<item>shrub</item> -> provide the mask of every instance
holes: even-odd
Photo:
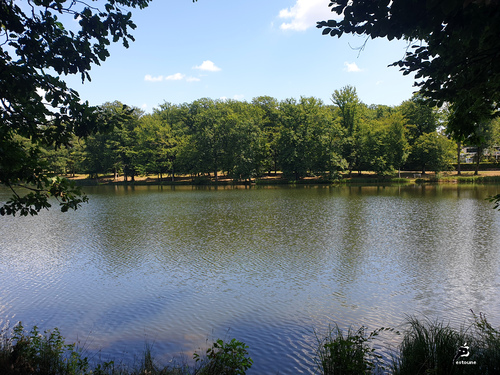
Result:
[[[207,348],[205,360],[202,359],[198,353],[194,353],[194,358],[196,362],[203,361],[205,362],[201,368],[195,374],[204,375],[243,375],[253,365],[253,360],[249,357],[247,352],[248,346],[241,342],[233,338],[229,343],[227,343],[220,339],[213,343],[212,347],[208,349]]]
[[[0,368],[5,375],[24,374],[76,374],[85,373],[88,368],[88,362],[87,358],[82,358],[79,352],[75,350],[75,344],[65,344],[64,339],[57,328],[51,331],[46,330],[42,335],[35,325],[29,333],[24,330],[21,322],[13,328],[13,334],[11,338],[3,338],[2,343],[0,359]]]

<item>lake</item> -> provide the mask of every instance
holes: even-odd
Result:
[[[454,185],[407,185],[401,186],[328,186],[209,188],[154,186],[105,186],[85,188],[91,202],[74,212],[45,211],[34,217],[0,217],[0,326],[21,321],[28,330],[36,323],[42,330],[57,327],[68,341],[79,341],[90,354],[98,352],[95,358],[131,361],[134,355],[140,356],[147,342],[151,344],[156,358],[164,364],[174,357],[192,358],[193,351],[206,348],[217,338],[236,338],[246,343],[254,364],[249,374],[314,374],[315,331],[321,334],[332,323],[341,327],[366,325],[370,330],[384,326],[401,329],[407,314],[443,320],[456,327],[473,322],[470,310],[485,313],[493,326],[500,326],[500,215],[485,198],[500,193],[500,186]],[[380,350],[388,355],[398,341],[398,337],[390,335],[380,343]],[[0,191],[0,200],[5,200],[7,191]]]

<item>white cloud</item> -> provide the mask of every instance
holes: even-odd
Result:
[[[148,74],[148,75],[145,76],[144,80],[146,81],[155,82],[159,82],[163,81],[163,77],[164,78],[162,75],[155,77],[152,76]]]
[[[344,69],[348,72],[360,72],[363,70],[359,68],[355,62],[352,63],[346,62],[343,64],[347,67]]]
[[[175,74],[167,76],[166,78],[165,76],[165,80],[181,80],[186,76],[183,74],[179,73],[175,73]]]
[[[316,26],[316,22],[331,19],[338,17],[336,13],[332,13],[331,8],[327,5],[331,2],[328,0],[296,0],[295,5],[289,8],[283,9],[279,12],[279,18],[286,19],[290,19],[290,22],[281,24],[280,27],[283,30],[288,30],[303,31],[311,27]]]
[[[193,69],[196,69],[206,71],[213,71],[211,72],[219,71],[222,69],[218,67],[210,60],[204,60],[201,65],[193,67]]]
[[[232,100],[241,101],[244,99],[244,95],[242,94],[235,94],[237,95],[233,95]],[[223,96],[219,98],[221,101],[225,101],[229,100],[228,97],[224,96]]]
[[[146,110],[148,107],[148,106],[145,102],[141,107],[142,110]]]
[[[153,82],[172,81],[178,81],[185,80],[188,82],[195,82],[200,81],[200,79],[195,77],[190,76],[186,77],[186,75],[181,73],[177,73],[170,75],[166,76],[160,75],[155,77],[149,74],[145,76],[144,80],[147,81]]]

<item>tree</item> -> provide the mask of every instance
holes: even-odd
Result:
[[[344,33],[366,35],[372,38],[404,39],[408,41],[408,51],[403,59],[392,64],[400,67],[405,75],[415,72],[416,85],[432,105],[441,105],[446,102],[454,104],[457,121],[451,120],[450,126],[458,137],[466,137],[473,133],[474,127],[485,119],[499,114],[500,92],[500,65],[498,61],[500,54],[500,0],[338,0],[329,4],[334,12],[341,16],[341,20],[331,20],[318,22],[318,28],[323,28],[323,34],[341,37]]]
[[[228,100],[224,104],[228,109],[227,117],[228,125],[227,143],[225,157],[225,168],[234,180],[249,180],[259,174],[262,168],[265,155],[265,136],[261,130],[262,112],[257,106],[244,102]]]
[[[391,165],[398,170],[398,177],[400,177],[400,171],[402,166],[408,158],[409,154],[409,144],[406,138],[405,133],[405,119],[400,114],[396,113],[390,116],[389,121],[389,125],[387,137],[388,153],[390,156]]]
[[[139,174],[140,166],[139,156],[140,150],[140,146],[138,140],[138,134],[139,120],[143,113],[139,108],[130,108],[117,101],[110,103],[104,103],[101,107],[107,119],[112,119],[115,124],[113,131],[109,133],[107,141],[108,148],[111,152],[111,156],[114,161],[115,177],[117,169],[121,169],[124,175],[124,179],[126,182],[129,176],[133,182],[135,180],[135,176]]]
[[[191,132],[190,142],[184,145],[192,150],[190,152],[182,151],[183,157],[188,156],[192,159],[192,170],[196,172],[208,173],[213,172],[215,181],[218,181],[218,173],[225,164],[227,165],[227,151],[229,126],[228,116],[231,111],[229,107],[225,106],[223,101],[204,98],[195,101],[191,103],[189,111],[190,118],[187,122]]]
[[[10,188],[14,195],[0,210],[0,214],[34,215],[42,209],[50,207],[49,196],[57,197],[63,210],[74,209],[87,199],[81,192],[66,180],[50,178],[40,161],[41,148],[70,146],[74,135],[84,137],[96,131],[103,130],[109,123],[101,120],[99,111],[86,102],[82,103],[77,92],[69,88],[61,78],[62,75],[80,74],[82,81],[90,80],[89,71],[93,64],[99,64],[109,56],[108,47],[111,42],[121,41],[126,48],[134,39],[130,32],[135,26],[131,19],[131,12],[125,12],[126,7],[145,8],[151,0],[108,0],[101,4],[101,10],[80,0],[28,0],[24,2],[11,0],[0,3],[0,183]],[[73,30],[77,24],[70,19],[78,20],[78,31],[67,30],[62,21],[67,20]],[[15,189],[20,186],[30,189],[30,193],[22,196]],[[30,142],[21,142],[19,136]]]
[[[306,176],[312,165],[312,156],[314,140],[312,136],[317,123],[317,114],[322,102],[314,97],[308,98],[302,97],[298,103],[295,99],[286,99],[280,103],[280,115],[279,119],[281,126],[278,141],[278,161],[284,176],[288,179],[293,179],[298,180]]]
[[[452,141],[445,136],[436,132],[424,134],[417,139],[412,149],[412,157],[416,163],[420,164],[423,174],[425,174],[426,170],[432,170],[436,172],[439,172],[450,169],[454,155],[454,145]]]
[[[500,123],[499,119],[495,119],[486,121],[478,125],[475,129],[474,133],[465,140],[465,145],[474,146],[476,147],[476,151],[475,162],[476,162],[474,175],[478,175],[479,170],[479,166],[483,158],[485,151],[487,152],[495,146],[498,146],[500,143]]]
[[[414,94],[412,98],[403,102],[398,108],[401,112],[407,122],[406,128],[407,132],[407,137],[410,144],[414,144],[416,140],[419,137],[424,134],[433,132],[437,130],[438,120],[437,112],[425,102],[425,99],[419,94]]]
[[[129,175],[134,181],[134,177],[140,168],[138,159],[140,144],[139,146],[137,131],[139,121],[142,111],[136,108],[130,108],[117,101],[110,103],[105,103],[98,107],[103,121],[114,123],[113,129],[105,133],[92,135],[87,138],[85,144],[86,163],[87,167],[86,170],[91,176],[96,176],[100,173],[106,173],[113,171],[116,179],[118,173],[123,172],[125,176],[125,181]]]
[[[270,173],[273,169],[275,174],[277,173],[278,154],[277,143],[279,135],[279,103],[277,99],[269,96],[261,96],[253,99],[252,103],[254,107],[260,110],[261,114],[261,128],[265,136],[265,167]]]
[[[141,117],[139,125],[137,129],[139,161],[141,171],[143,174],[150,173],[158,174],[161,182],[164,174],[170,172],[173,182],[174,180],[175,162],[176,162],[178,150],[178,141],[174,135],[170,117],[168,112],[174,107],[169,103],[164,103],[159,111],[157,108],[152,114],[148,114]]]
[[[345,131],[340,124],[340,119],[335,116],[330,106],[320,106],[317,110],[311,136],[313,138],[311,155],[312,159],[311,171],[322,175],[327,179],[334,179],[340,177],[340,173],[347,169],[347,161],[341,156],[341,152],[344,142]]]
[[[339,90],[335,90],[331,97],[332,102],[336,107],[340,114],[341,124],[345,132],[345,137],[342,148],[341,155],[347,162],[349,173],[357,166],[361,158],[361,142],[359,120],[361,108],[361,103],[358,97],[355,87],[348,85]]]
[[[405,136],[405,120],[401,113],[396,112],[388,116],[371,121],[364,131],[364,136],[363,147],[364,145],[363,157],[366,165],[379,174],[392,174],[395,170],[399,170],[408,157],[409,146]]]

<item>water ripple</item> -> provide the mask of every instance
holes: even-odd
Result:
[[[255,364],[252,372],[256,374],[314,374],[315,331],[321,333],[337,322],[343,329],[365,325],[370,330],[384,326],[401,327],[407,314],[427,315],[462,324],[468,316],[469,308],[489,313],[492,323],[498,325],[500,316],[490,309],[500,300],[500,220],[497,213],[488,208],[483,196],[498,194],[497,187],[477,189],[408,186],[403,188],[351,187],[216,190],[140,187],[94,188],[89,191],[91,203],[74,213],[42,212],[38,218],[6,218],[0,230],[0,321],[17,319],[46,328],[59,327],[70,340],[88,336],[88,347],[109,356],[142,352],[146,340],[151,340],[161,359],[184,352],[189,358],[197,348],[206,348],[213,339],[235,337],[249,345]],[[376,346],[388,359],[397,342],[396,337],[388,336]]]

